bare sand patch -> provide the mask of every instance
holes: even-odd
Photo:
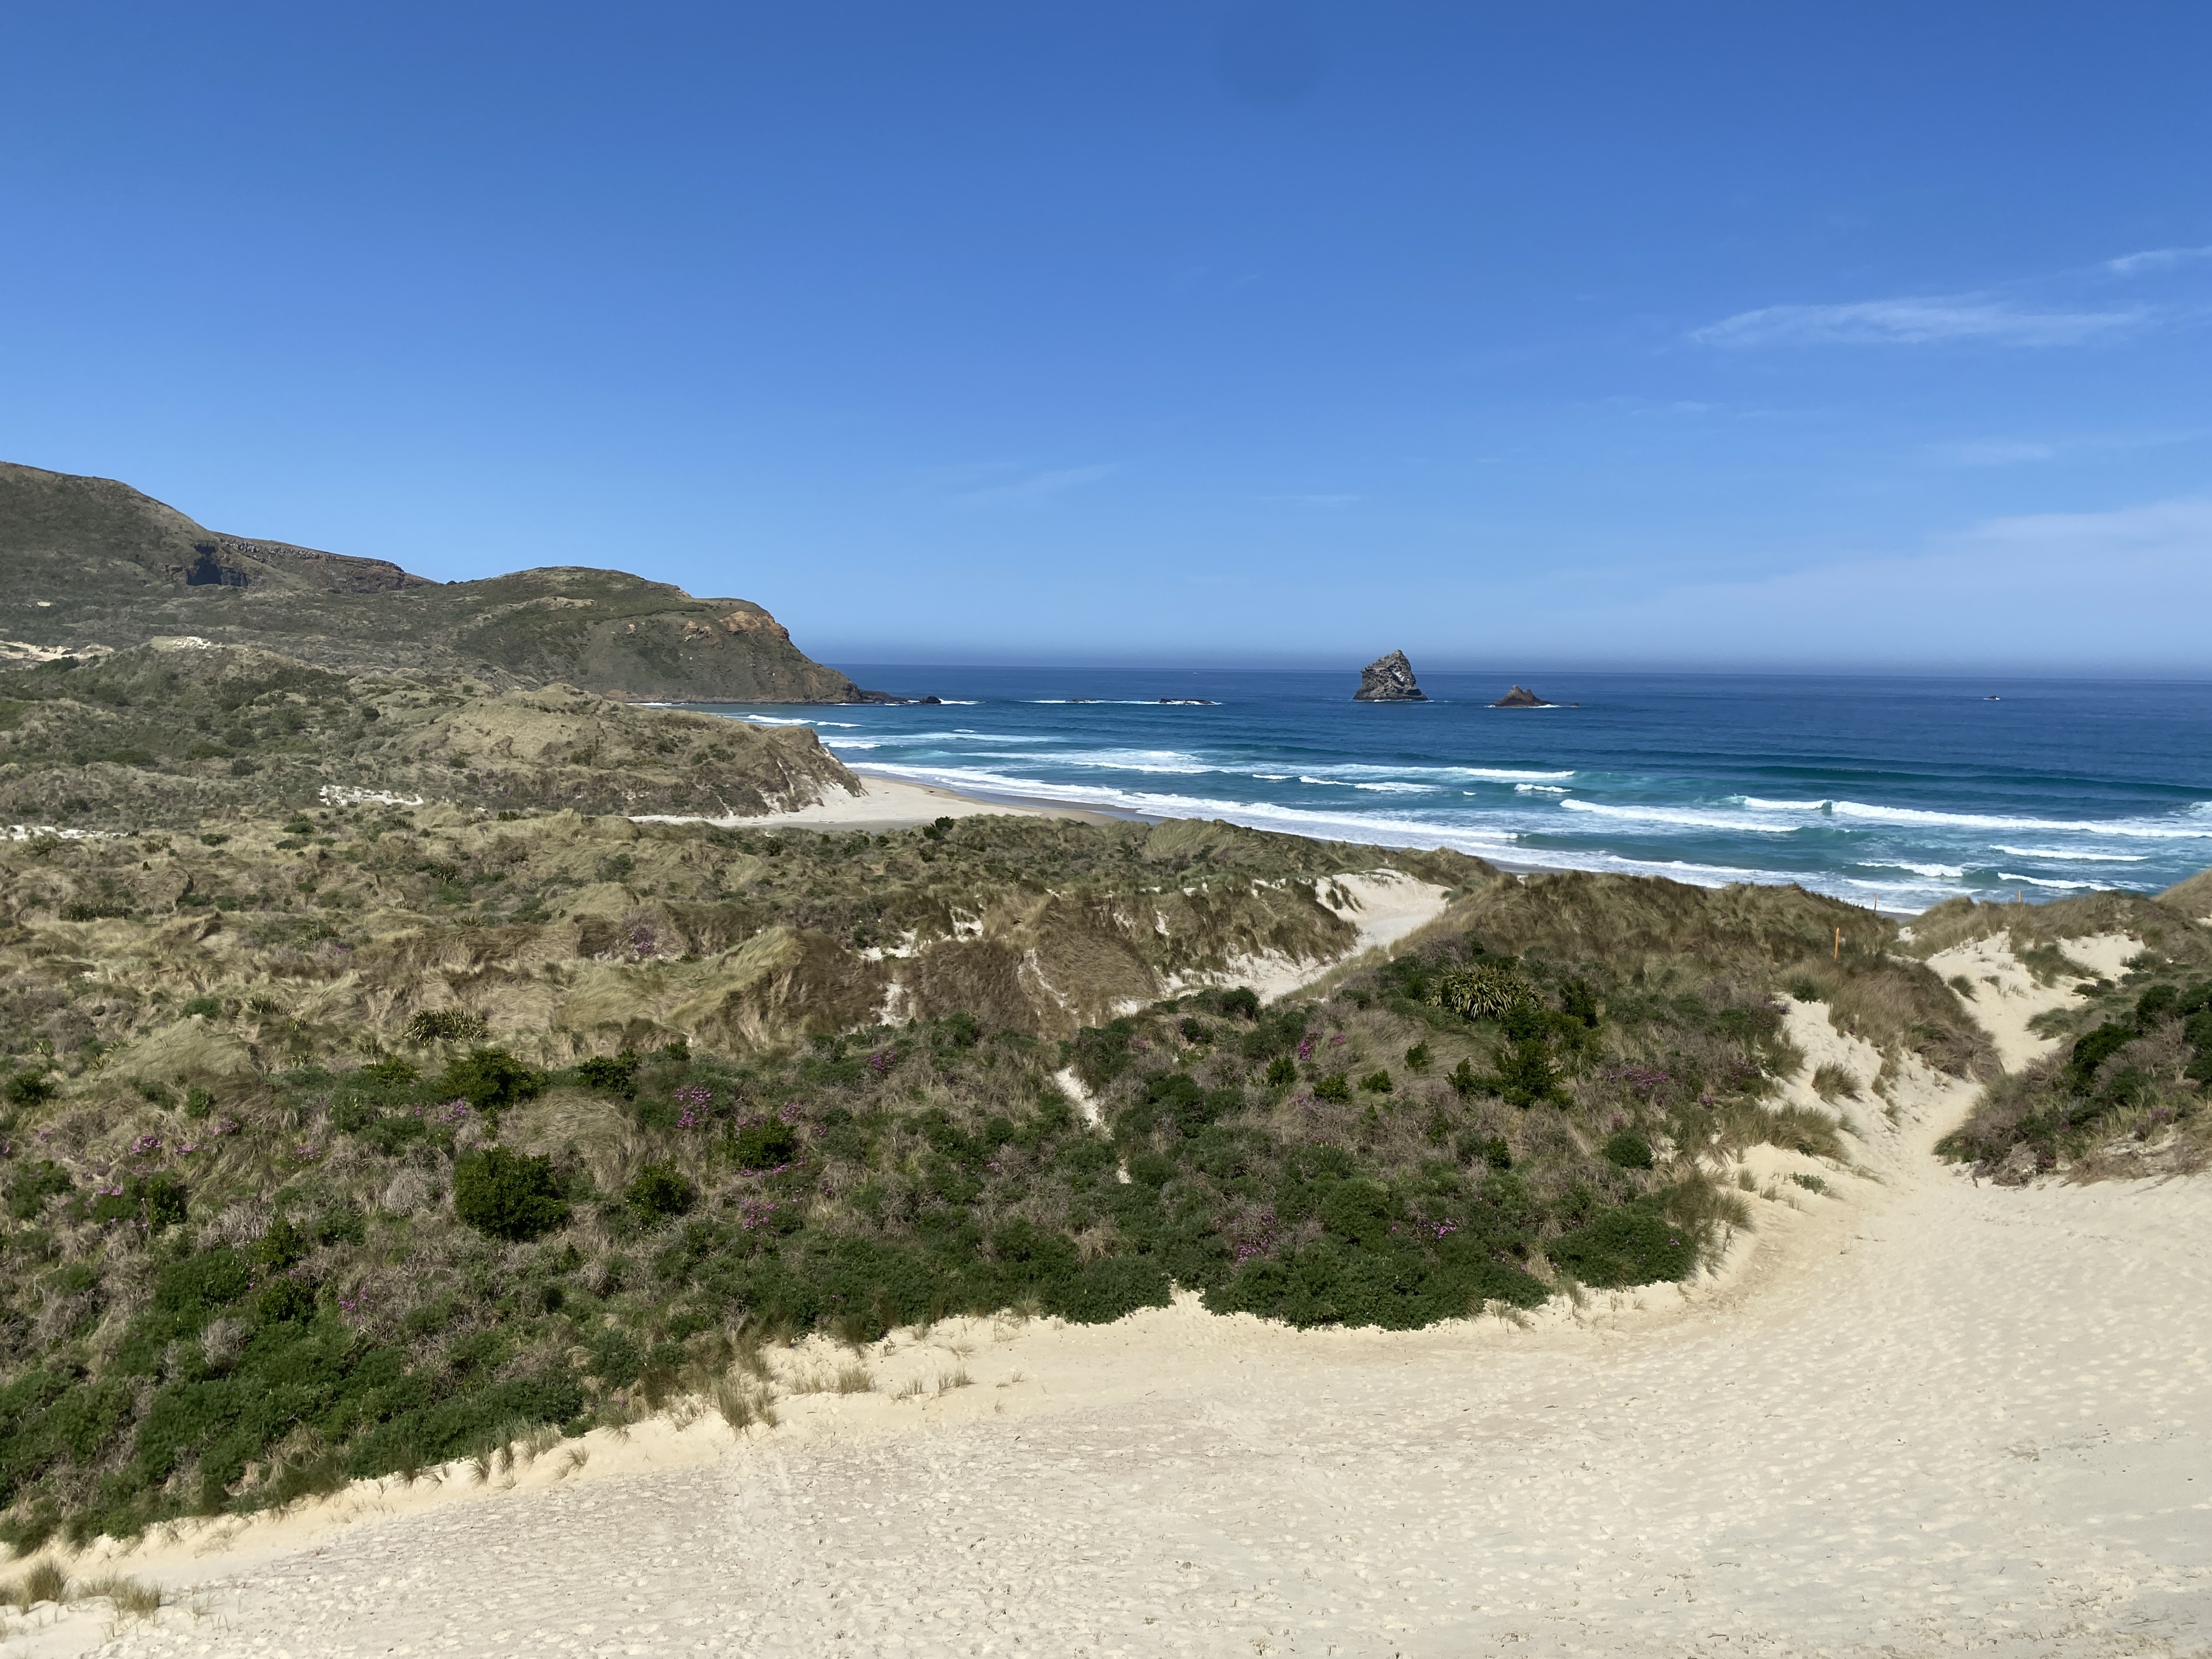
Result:
[[[1313,884],[1316,899],[1355,925],[1355,940],[1342,954],[1324,957],[1297,957],[1278,952],[1231,957],[1222,972],[1182,976],[1169,983],[1167,995],[1202,986],[1247,986],[1265,1002],[1273,1002],[1352,965],[1371,951],[1389,948],[1442,915],[1450,902],[1451,890],[1393,869],[1379,868],[1362,872],[1344,872],[1316,879]]]
[[[2080,979],[2061,977],[2048,983],[2039,982],[2014,954],[2008,932],[1968,941],[1928,957],[1926,964],[1948,982],[1964,979],[1972,988],[1961,995],[1970,1014],[1990,1036],[2007,1071],[2018,1071],[2056,1048],[2056,1040],[2037,1035],[2029,1027],[2038,1015],[2069,1006],[2076,1000]],[[2127,962],[2142,949],[2142,941],[2120,934],[2086,936],[2060,941],[2061,955],[2087,970],[2087,976],[2118,979]]]

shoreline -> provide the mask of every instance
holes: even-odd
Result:
[[[957,818],[996,815],[1034,816],[1097,824],[1121,823],[1157,823],[1176,821],[1172,816],[1098,805],[1077,805],[1018,793],[964,790],[889,777],[847,763],[866,788],[863,796],[821,802],[811,807],[744,817],[709,818],[656,815],[634,817],[639,823],[710,823],[720,827],[817,828],[879,832],[925,826],[940,817]],[[1432,847],[1401,846],[1334,836],[1303,836],[1303,839],[1372,848],[1377,852],[1458,851],[1514,876],[1559,873],[1575,867],[1538,864],[1437,844]],[[1885,907],[1871,900],[1862,906],[1872,914],[1910,921],[1923,912]],[[1300,832],[1246,824],[1268,834],[1298,836]],[[1623,872],[1658,879],[1681,879],[1646,872]]]
[[[662,814],[630,815],[632,823],[703,823],[722,828],[796,828],[880,832],[927,826],[938,819],[1008,815],[1060,818],[1098,825],[1124,820],[1126,815],[1016,798],[998,799],[939,787],[867,775],[849,768],[865,786],[862,794],[832,796],[805,807],[758,814],[720,817]]]

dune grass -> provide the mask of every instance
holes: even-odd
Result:
[[[1,1131],[17,1153],[0,1166],[0,1535],[17,1548],[307,1500],[346,1481],[472,1461],[475,1479],[502,1479],[568,1435],[709,1407],[738,1432],[771,1429],[777,1391],[873,1389],[863,1361],[800,1376],[776,1346],[815,1333],[860,1347],[896,1327],[1000,1310],[1102,1322],[1194,1290],[1212,1308],[1310,1324],[1402,1326],[1534,1306],[1559,1289],[1680,1279],[1748,1221],[1729,1165],[1760,1142],[1840,1159],[1839,1120],[1776,1098],[1804,1060],[1784,1034],[1786,988],[1832,994],[1834,1018],[1887,1049],[1971,1068],[1982,1056],[1950,989],[1893,952],[1894,925],[1794,890],[1703,890],[1582,876],[1512,880],[1456,854],[1389,855],[1204,824],[1095,826],[1006,818],[885,836],[778,834],[366,805],[228,816],[195,833],[0,844]],[[1231,983],[1163,996],[1172,975],[1226,979],[1243,957],[1325,956],[1350,938],[1310,884],[1382,858],[1461,896],[1393,958],[1349,964],[1323,992],[1269,1008]],[[966,1387],[963,1363],[908,1390]],[[1073,1071],[1095,1124],[1058,1080]]]

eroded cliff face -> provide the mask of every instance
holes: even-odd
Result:
[[[128,647],[159,637],[184,635],[274,651],[327,669],[477,675],[498,690],[569,683],[625,701],[836,702],[870,700],[847,677],[806,657],[767,610],[744,599],[700,597],[618,570],[574,567],[541,568],[479,581],[439,584],[392,562],[209,531],[173,508],[120,483],[0,463],[0,547],[11,590],[0,602],[0,640],[34,647]]]

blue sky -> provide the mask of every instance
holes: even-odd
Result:
[[[2212,672],[2212,9],[2198,4],[1760,4],[471,5],[18,7],[0,61],[0,458],[125,478],[218,528],[392,558],[442,579],[557,562],[613,566],[769,605],[814,654],[842,661],[1358,663],[1395,646],[1438,668],[1577,663]]]

